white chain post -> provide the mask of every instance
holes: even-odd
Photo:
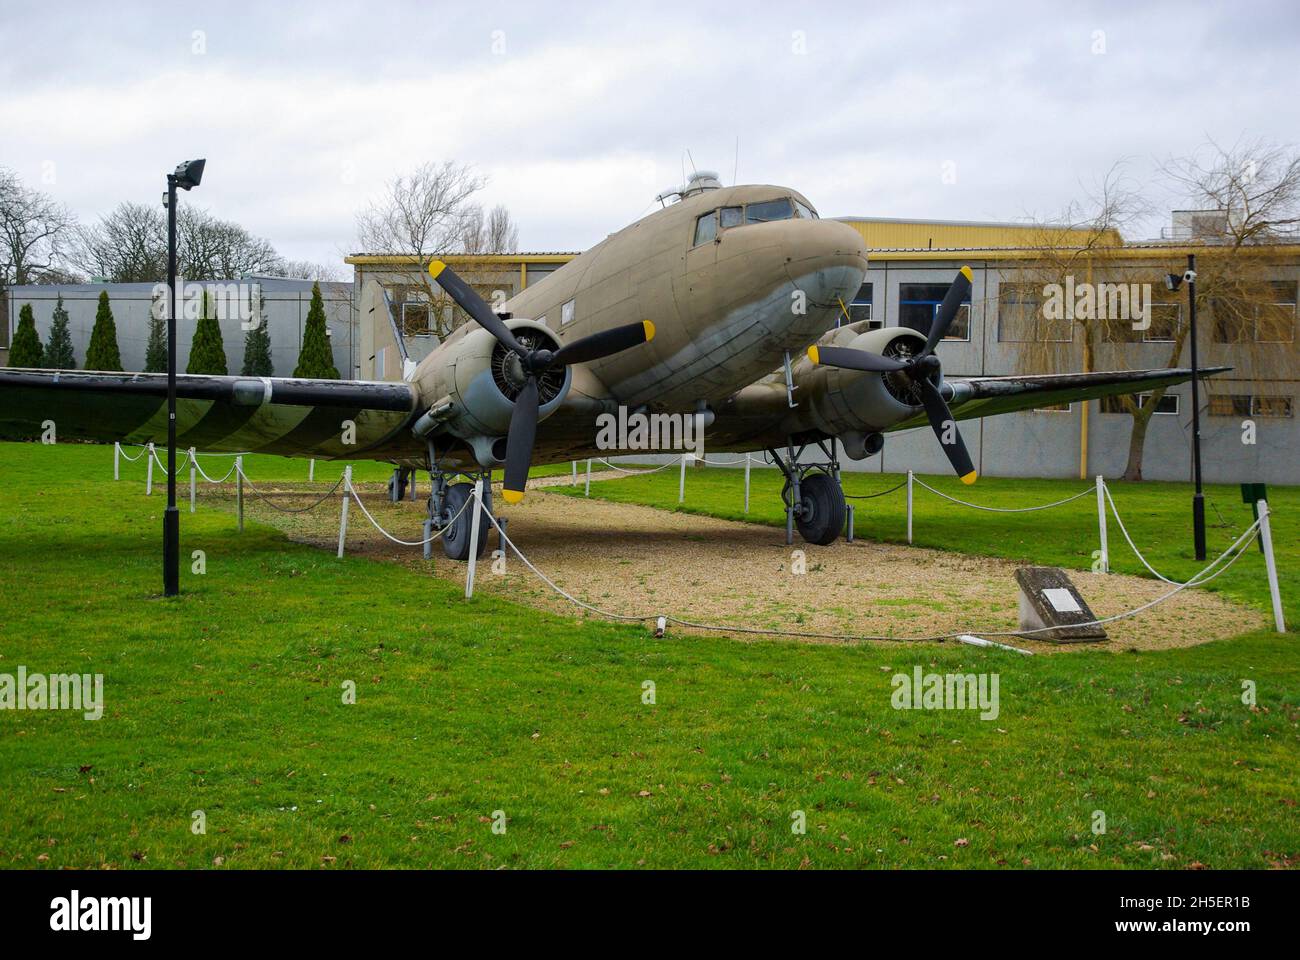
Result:
[[[687,459],[689,457],[693,459],[693,454],[682,454],[680,460],[679,499],[679,504],[684,502],[684,490],[686,473]]]
[[[907,541],[910,546],[913,542],[913,496],[914,492],[913,479],[913,472],[909,469],[907,476]]]
[[[309,482],[314,482],[314,472],[315,460],[312,458],[309,462],[309,471],[308,478]]]
[[[190,465],[190,512],[195,513],[197,477],[197,465],[195,448],[191,447],[189,451]]]
[[[472,510],[468,565],[465,590],[466,599],[472,598],[473,594],[480,530],[480,524],[482,513],[482,497],[483,481],[481,476],[476,482],[473,492],[470,508]]]
[[[237,481],[237,500],[238,530],[241,534],[244,529],[244,499],[243,484],[242,457],[236,457],[235,464],[235,470]]]
[[[1268,581],[1271,597],[1276,629],[1278,633],[1285,633],[1286,629],[1271,535],[1271,523],[1268,502],[1260,499],[1257,503],[1260,527],[1259,532],[1264,551]]]
[[[572,475],[571,486],[576,487],[578,484],[578,469],[576,461],[571,461]]]
[[[745,471],[744,513],[748,514],[750,507],[750,490],[751,468],[751,457],[747,452],[746,456]]]
[[[115,481],[120,480],[120,475],[119,460],[121,451],[120,442],[114,442],[113,473],[113,477]]]
[[[153,479],[154,461],[155,457],[153,444],[149,443],[147,449],[148,457],[146,487],[146,497],[152,494]]]
[[[343,481],[343,495],[341,507],[341,515],[337,557],[341,559],[344,553],[351,495],[351,475],[352,469],[350,465],[345,467]]]
[[[1104,477],[1099,474],[1096,478],[1096,489],[1099,529],[1101,573],[1109,573],[1108,532],[1107,527],[1106,491]]]
[[[585,496],[590,497],[591,470],[591,460],[589,457],[586,462],[586,473]]]

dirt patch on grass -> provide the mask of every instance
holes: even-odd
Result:
[[[508,518],[508,534],[533,564],[565,590],[593,606],[621,614],[670,615],[707,624],[788,631],[792,634],[837,634],[922,637],[951,633],[1014,630],[1019,626],[1015,562],[863,540],[824,547],[785,544],[782,529],[662,511],[647,507],[545,493],[545,486],[569,483],[567,476],[533,481],[526,502],[500,511]],[[1188,646],[1251,631],[1265,624],[1263,613],[1203,590],[1190,589],[1139,616],[1106,625],[1111,639],[1105,643],[1061,645],[1020,638],[997,638],[1039,653],[1086,649],[1151,650]],[[424,561],[421,548],[395,545],[378,533],[353,505],[346,552],[401,563],[463,585],[466,566],[448,560],[435,541],[432,561]],[[1151,601],[1173,589],[1160,581],[1123,575],[1071,572],[1072,579],[1098,617],[1112,616]],[[480,566],[476,589],[568,615],[587,615],[542,582],[511,553],[504,574],[494,573],[489,559]],[[337,548],[339,502],[337,497],[306,513],[287,515],[249,496],[247,516],[276,525],[297,540],[330,549]],[[360,489],[368,510],[393,535],[412,542],[422,539],[423,503],[389,503],[380,484]],[[280,483],[263,490],[281,508],[299,508],[320,497],[320,489]],[[794,549],[805,551],[806,574],[792,572]]]

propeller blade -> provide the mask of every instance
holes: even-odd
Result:
[[[453,300],[484,328],[490,332],[497,340],[523,357],[528,353],[518,342],[509,328],[469,285],[456,275],[446,263],[435,259],[430,262],[428,269],[430,275],[448,294]]]
[[[583,363],[609,356],[652,340],[655,334],[654,324],[649,319],[640,322],[617,327],[587,336],[565,345],[552,356],[552,363],[569,364]]]
[[[973,275],[969,266],[963,266],[949,288],[935,315],[923,355],[931,354],[938,344],[945,336],[962,303],[968,298],[972,287]]]
[[[946,403],[933,383],[923,378],[915,381],[930,423],[944,451],[962,482],[969,485],[976,481],[977,473],[957,426]]]
[[[861,350],[846,348],[815,345],[807,349],[807,355],[814,365],[824,365],[865,372],[891,372],[907,369],[908,363]]]
[[[536,433],[539,410],[539,395],[537,380],[530,375],[514,404],[509,429],[502,495],[505,501],[512,504],[520,502],[524,495]]]

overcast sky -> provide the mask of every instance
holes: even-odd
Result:
[[[166,172],[183,158],[208,159],[204,185],[184,198],[271,240],[284,256],[336,263],[353,245],[355,213],[393,177],[431,159],[474,163],[490,179],[481,199],[509,206],[526,250],[580,250],[651,210],[655,193],[681,181],[683,165],[718,170],[725,181],[789,184],[807,194],[824,215],[1010,220],[1057,214],[1123,157],[1138,181],[1153,177],[1155,163],[1213,138],[1225,144],[1261,137],[1287,144],[1300,136],[1300,12],[1293,1],[1204,5],[1184,2],[946,4],[788,3],[437,3],[369,3],[37,4],[0,0],[0,161],[90,222],[124,200],[157,202]],[[1154,219],[1138,233],[1159,231]]]

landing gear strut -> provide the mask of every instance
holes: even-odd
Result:
[[[489,536],[493,528],[488,515],[492,508],[490,471],[448,473],[439,468],[432,442],[429,451],[431,486],[425,530],[426,540],[434,530],[444,531],[440,538],[445,555],[452,560],[465,561],[469,559],[473,512],[464,506],[473,496],[474,482],[483,480],[483,510],[479,519],[478,557],[482,558],[487,552]],[[425,557],[431,556],[431,544],[425,544]],[[466,476],[468,481],[450,482],[458,476]],[[502,518],[499,522],[504,527],[505,522]]]
[[[826,457],[825,462],[804,464],[800,461],[808,446],[795,447],[788,442],[784,457],[773,448],[767,451],[786,479],[781,495],[786,508],[786,544],[792,544],[795,527],[806,542],[822,545],[832,544],[846,527],[846,501],[840,479],[840,467],[833,446],[828,450],[825,441],[818,441],[816,445]]]

